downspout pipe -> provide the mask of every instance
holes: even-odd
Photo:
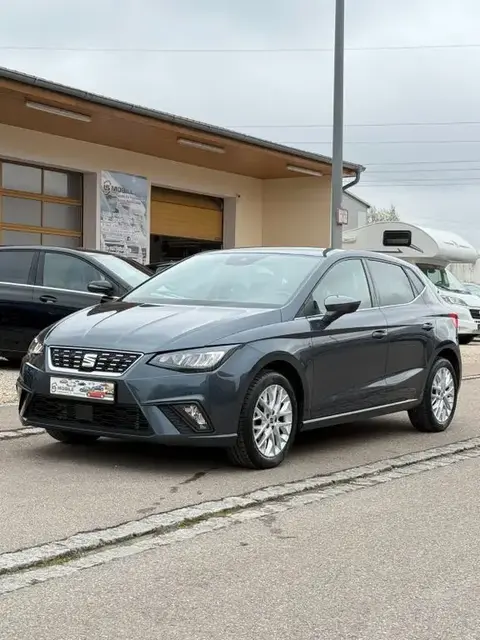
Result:
[[[362,167],[360,168],[355,169],[355,178],[349,183],[342,187],[342,191],[345,192],[350,188],[354,186],[359,183],[361,175],[364,169],[365,168]]]

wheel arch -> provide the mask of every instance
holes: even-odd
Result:
[[[261,358],[252,369],[249,374],[246,387],[248,389],[256,377],[263,371],[274,371],[285,376],[292,386],[295,392],[298,406],[298,418],[301,425],[306,409],[310,406],[309,391],[306,372],[299,361],[288,353],[279,351],[270,353]]]
[[[436,351],[434,360],[440,358],[444,358],[449,361],[453,368],[455,372],[457,380],[457,385],[460,386],[462,373],[461,357],[458,352],[457,348],[455,348],[450,344],[446,344],[440,345]]]

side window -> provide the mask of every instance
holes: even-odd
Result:
[[[319,282],[312,294],[314,300],[318,306],[320,312],[325,312],[325,307],[324,302],[327,297],[333,295],[343,295],[361,301],[360,308],[368,308],[372,306],[370,292],[368,283],[363,265],[361,261],[356,259],[346,259],[332,266]]]
[[[35,253],[34,251],[15,250],[4,250],[0,252],[0,281],[3,282],[19,284],[28,284],[28,279]]]
[[[411,269],[406,269],[407,274],[410,280],[412,286],[414,290],[416,296],[420,295],[424,290],[426,285],[421,279],[418,274]]]
[[[104,280],[104,276],[96,269],[87,262],[75,256],[61,253],[46,252],[44,256],[43,285],[47,287],[64,289],[75,291],[88,291],[88,284],[93,281]]]
[[[390,263],[373,260],[369,260],[368,265],[370,270],[379,296],[380,306],[388,306],[405,304],[411,302],[416,296],[408,278],[402,267]]]

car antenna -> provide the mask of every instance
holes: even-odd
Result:
[[[323,252],[323,257],[327,257],[327,256],[330,252],[336,250],[332,247],[328,247],[330,248],[325,248]]]

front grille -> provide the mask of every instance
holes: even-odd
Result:
[[[24,416],[28,421],[46,423],[52,426],[80,427],[114,433],[123,433],[147,435],[152,432],[147,420],[140,408],[134,405],[117,405],[103,404],[99,401],[95,402],[88,402],[71,399],[60,399],[47,396],[35,395],[26,408]]]
[[[470,308],[470,312],[473,319],[478,320],[480,320],[480,309],[474,309]]]
[[[141,354],[128,352],[104,351],[99,351],[84,349],[50,347],[50,359],[53,367],[64,370],[86,373],[90,372],[121,375],[139,359]]]

